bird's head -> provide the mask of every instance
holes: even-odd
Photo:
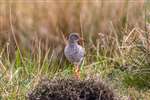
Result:
[[[69,42],[71,43],[75,43],[79,41],[80,39],[80,37],[78,33],[70,33],[69,38]]]

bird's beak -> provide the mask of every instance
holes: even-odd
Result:
[[[85,40],[81,37],[80,36],[79,41],[84,42]]]

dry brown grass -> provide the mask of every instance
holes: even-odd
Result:
[[[70,1],[66,0],[62,1],[53,1],[55,0],[49,1],[50,0],[44,1],[26,1],[22,0],[10,1],[0,1],[0,21],[1,25],[0,30],[0,47],[5,46],[7,42],[10,44],[9,46],[13,52],[15,42],[13,37],[13,33],[20,48],[29,48],[33,52],[37,49],[40,40],[42,51],[47,51],[49,47],[52,48],[57,48],[57,47],[62,49],[64,42],[62,39],[62,33],[66,36],[71,32],[78,32],[82,34],[89,44],[97,42],[92,39],[98,38],[98,33],[102,33],[100,38],[101,42],[107,42],[100,45],[110,46],[107,48],[115,47],[122,44],[116,45],[116,42],[123,42],[125,37],[129,35],[130,31],[134,28],[139,28],[144,31],[145,26],[144,22],[145,22],[144,16],[145,16],[144,0],[128,1],[124,0],[122,1],[118,0],[112,1],[104,1],[100,0],[86,1]]]

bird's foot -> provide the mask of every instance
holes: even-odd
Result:
[[[80,69],[77,67],[75,70],[75,74],[77,79],[80,79]]]

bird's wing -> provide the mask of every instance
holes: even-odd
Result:
[[[84,57],[85,53],[85,49],[81,46],[79,45],[78,44],[79,50],[80,57]]]

